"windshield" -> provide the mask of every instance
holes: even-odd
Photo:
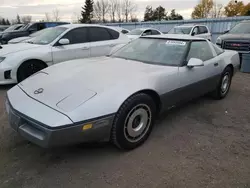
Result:
[[[159,64],[173,66],[178,66],[180,65],[188,45],[188,42],[184,41],[168,39],[162,39],[144,38],[140,38],[136,40],[135,40],[117,51],[110,57],[115,57],[119,58],[132,60],[153,64]]]
[[[53,41],[61,34],[68,29],[64,27],[54,27],[56,28],[51,28],[43,32],[43,33],[36,37],[28,41],[28,43],[44,45],[51,43]]]
[[[140,29],[133,29],[135,30],[131,30],[128,34],[129,35],[141,35],[143,31]]]
[[[171,34],[190,34],[192,27],[175,27],[171,29],[168,33]]]
[[[47,31],[51,29],[52,28],[48,28],[41,30],[31,34],[30,37],[36,37]]]
[[[20,28],[20,30],[26,30],[30,25],[31,27],[32,23],[28,23],[30,24],[27,24]]]
[[[229,31],[229,33],[234,34],[250,34],[250,23],[240,23],[238,24]]]
[[[14,25],[9,27],[4,31],[6,32],[16,30],[20,28],[21,27],[23,26],[21,25],[16,26],[18,25],[16,25]]]

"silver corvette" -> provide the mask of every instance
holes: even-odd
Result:
[[[234,51],[222,50],[207,40],[190,36],[174,35],[142,37],[114,51],[110,56],[86,59],[73,60],[49,67],[39,72],[20,83],[7,92],[6,108],[9,115],[10,126],[26,139],[42,147],[52,147],[83,142],[100,141],[112,141],[117,147],[125,149],[133,149],[143,143],[148,137],[153,127],[155,118],[161,112],[194,98],[208,93],[216,99],[222,99],[228,94],[232,78],[239,65],[239,54]]]

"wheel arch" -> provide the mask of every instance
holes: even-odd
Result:
[[[17,82],[18,80],[18,73],[20,69],[20,68],[24,63],[32,61],[36,61],[43,64],[45,67],[46,69],[48,66],[44,61],[39,59],[33,58],[34,59],[29,59],[24,61],[20,63],[16,69],[16,73],[15,74]]]
[[[232,64],[228,64],[225,68],[226,69],[228,67],[231,69],[233,76],[235,72],[234,70],[234,66]]]
[[[159,94],[155,91],[151,89],[144,89],[139,91],[138,91],[135,93],[134,93],[128,97],[125,101],[132,96],[139,93],[143,93],[148,95],[152,98],[156,105],[157,111],[158,114],[161,110],[162,105],[161,100]]]

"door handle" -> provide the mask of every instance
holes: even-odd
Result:
[[[88,50],[90,48],[88,47],[84,47],[80,49],[84,50]]]
[[[218,63],[214,63],[214,66],[218,66],[219,64]]]

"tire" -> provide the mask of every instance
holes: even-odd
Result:
[[[231,68],[230,67],[226,67],[221,76],[220,81],[217,87],[216,88],[212,93],[213,98],[218,100],[221,99],[225,98],[227,95],[230,89],[232,78],[233,72]]]
[[[45,64],[45,63],[39,61],[33,60],[29,61],[27,61],[22,64],[18,69],[17,74],[17,81],[20,82],[37,72],[47,67]]]
[[[152,98],[148,95],[143,93],[139,93],[132,96],[125,101],[120,108],[115,116],[111,133],[111,142],[121,149],[130,150],[135,148],[139,146],[145,142],[149,136],[152,130],[154,124],[154,120],[156,115],[156,105]]]

